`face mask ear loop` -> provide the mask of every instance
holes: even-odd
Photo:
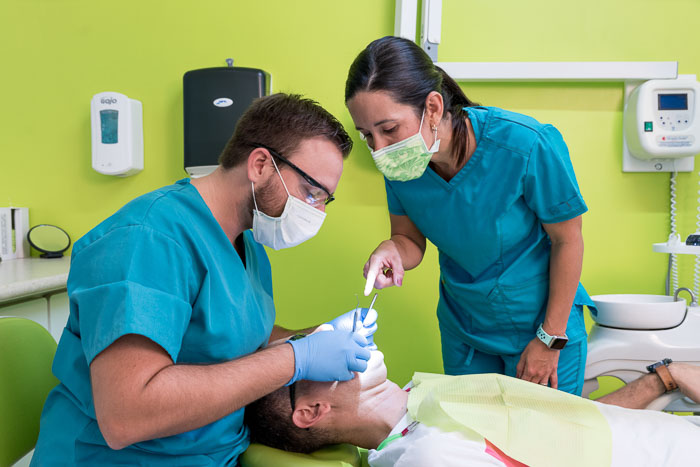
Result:
[[[425,141],[422,135],[422,125],[424,121],[425,112],[424,108],[422,115],[418,133],[421,135],[421,140],[422,138],[425,145]],[[431,148],[435,146],[435,144],[437,141],[437,127],[435,127],[434,131],[433,129],[434,140],[433,144]],[[426,146],[427,148],[427,143]]]
[[[256,211],[259,211],[256,201],[254,191],[254,184],[251,180],[251,185],[253,197],[255,208]]]
[[[288,196],[291,196],[287,188],[283,178],[274,160],[274,157],[271,157],[271,159],[276,170],[281,180],[286,192],[287,192]]]
[[[427,149],[427,145],[422,135],[422,126],[424,119],[425,113],[425,109],[424,109],[422,114],[421,121],[418,133],[423,141]],[[433,145],[428,149],[430,149],[434,148],[436,143],[437,143],[437,127],[433,130],[434,140]]]

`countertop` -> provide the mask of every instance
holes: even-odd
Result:
[[[33,258],[16,259],[0,261],[0,304],[23,301],[30,298],[37,297],[66,290],[66,285],[70,264],[70,257],[64,257],[55,259]]]

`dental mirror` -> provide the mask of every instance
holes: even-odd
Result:
[[[63,252],[67,250],[71,244],[71,240],[68,234],[62,229],[56,226],[47,224],[42,224],[32,227],[27,234],[27,239],[30,245],[41,253],[41,258],[58,258],[63,257]]]

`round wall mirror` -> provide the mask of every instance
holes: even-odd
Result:
[[[63,257],[63,252],[67,250],[71,244],[71,240],[68,234],[63,230],[57,226],[45,224],[41,224],[33,227],[27,232],[27,239],[30,245],[41,253],[41,258],[58,258]]]

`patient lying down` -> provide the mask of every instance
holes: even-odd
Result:
[[[388,380],[382,353],[374,350],[367,371],[350,381],[327,383],[301,381],[290,387],[284,387],[253,403],[246,410],[246,421],[251,431],[251,441],[294,452],[310,452],[328,444],[351,443],[371,450],[368,459],[371,466],[562,466],[661,466],[693,466],[697,459],[694,443],[700,442],[700,428],[678,416],[641,409],[665,392],[664,386],[655,374],[646,375],[598,401],[590,401],[549,388],[501,375],[446,376],[416,373],[410,393]],[[700,399],[700,367],[679,363],[671,363],[668,368],[683,394],[696,401]]]

